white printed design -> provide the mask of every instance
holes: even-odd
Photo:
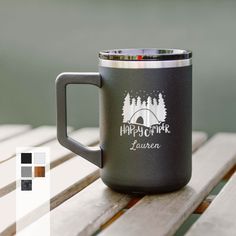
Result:
[[[148,96],[147,99],[142,101],[140,96],[134,97],[131,100],[131,96],[128,92],[124,100],[122,117],[123,115],[123,123],[133,124],[140,125],[151,128],[154,125],[160,125],[163,121],[164,123],[167,115],[167,110],[165,106],[165,102],[162,93],[159,93],[157,99],[156,97],[152,98],[151,96]]]
[[[120,127],[120,136],[126,135],[130,136],[134,138],[143,137],[148,137],[153,136],[159,134],[166,134],[170,133],[170,127],[168,123],[166,123],[167,113],[167,109],[164,101],[165,96],[163,91],[161,92],[153,90],[153,91],[148,93],[144,90],[140,90],[135,92],[131,91],[125,94],[122,111],[123,110],[122,116],[123,116],[122,124],[123,123]],[[160,148],[161,145],[156,143],[146,143],[141,145],[137,140],[132,141],[132,145],[135,145],[135,150],[139,147],[150,148]],[[132,146],[129,150],[134,150]]]

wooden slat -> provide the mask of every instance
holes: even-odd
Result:
[[[224,187],[205,212],[195,223],[190,229],[185,236],[197,236],[201,235],[214,236],[236,236],[236,209],[235,205],[236,201],[236,174],[234,174],[227,184]]]
[[[14,190],[16,185],[15,180],[16,182],[16,162],[15,157],[1,164],[0,165],[0,197],[2,197],[8,193]]]
[[[15,155],[16,148],[22,146],[36,146],[44,143],[55,138],[56,136],[56,128],[51,126],[43,126],[29,131],[25,133],[12,138],[1,142],[0,149],[0,164],[7,160],[11,158]]]
[[[0,179],[0,197],[4,196],[6,194],[15,189],[15,156],[7,161],[3,162],[0,166],[0,174],[1,172]],[[73,156],[76,156],[72,152],[65,148],[60,145],[57,140],[56,140],[48,142],[43,146],[45,146],[49,148],[51,152],[50,154],[51,168],[53,168],[63,162],[67,160]],[[81,142],[85,145],[93,145],[98,142],[99,138],[99,133],[97,128],[85,128],[79,130],[72,133],[71,132],[71,137]],[[9,171],[4,171],[7,170]]]
[[[207,134],[204,132],[198,131],[196,131],[192,133],[192,150],[193,152],[204,143],[207,139]]]
[[[142,199],[132,208],[110,226],[100,233],[103,235],[110,235],[114,236],[119,235],[156,235],[172,235],[184,221],[194,210],[211,190],[236,162],[236,134],[223,134],[223,133],[215,136],[209,141],[193,155],[193,171],[192,178],[188,185],[179,191],[173,193],[158,195],[146,196]]]
[[[99,173],[98,168],[80,157],[76,156],[71,158],[65,162],[58,165],[53,168],[50,173],[51,177],[51,208],[55,207],[63,202],[88,185],[99,177]],[[0,212],[8,211],[8,216],[0,221],[0,234],[11,235],[15,233],[15,208],[14,204],[15,191],[13,191],[0,198]],[[98,129],[90,129],[84,129],[75,132],[71,134],[72,137],[77,139],[85,145],[90,145],[98,142]],[[51,152],[51,161],[57,161],[60,156],[60,160],[65,158],[61,155],[68,155],[70,151],[62,147],[57,142],[57,146],[54,142],[51,142],[51,145],[46,145],[47,147],[50,146]],[[29,213],[21,224],[28,223],[37,219],[42,215],[47,213],[43,211],[43,206],[42,206],[33,212],[29,212]]]
[[[92,182],[99,178],[99,168],[94,165],[90,163],[84,159],[76,155],[75,157],[66,162],[59,166],[58,166],[51,171],[51,185],[52,183],[51,190],[51,209],[53,209],[60,204],[78,192],[82,189],[87,186]],[[65,177],[65,173],[67,173],[66,175]]]
[[[104,223],[120,210],[128,204],[131,199],[131,197],[127,195],[121,194],[114,192],[108,188],[103,184],[101,180],[97,180],[79,193],[74,196],[56,208],[50,213],[51,217],[51,225],[52,235],[64,236],[69,235],[71,236],[76,235],[90,235],[93,233]],[[41,220],[40,219],[28,227],[30,231],[34,227],[41,224]],[[203,139],[200,136],[198,140],[197,137],[193,142],[201,143],[199,139]]]
[[[27,131],[28,130],[30,129],[30,125],[0,125],[0,141],[6,140],[7,139],[13,136],[15,136]]]

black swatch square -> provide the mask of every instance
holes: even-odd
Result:
[[[21,180],[21,190],[24,191],[31,191],[32,189],[32,180]]]
[[[21,163],[24,164],[31,164],[32,162],[32,153],[21,153]]]

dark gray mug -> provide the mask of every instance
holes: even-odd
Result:
[[[99,73],[63,73],[58,76],[56,81],[57,97],[57,133],[59,142],[67,148],[101,168],[101,177],[104,183],[116,191],[128,193],[154,193],[174,191],[186,185],[191,177],[191,149],[192,115],[192,51],[175,49],[119,49],[99,52]],[[100,148],[86,147],[69,137],[67,133],[66,88],[67,84],[91,84],[100,88]]]

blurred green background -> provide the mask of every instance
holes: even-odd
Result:
[[[236,18],[236,1],[166,1],[147,0],[143,1],[122,0],[118,1],[100,0],[101,1],[72,0],[62,1],[58,0],[45,1],[25,0],[0,0],[0,123],[28,123],[34,126],[49,124],[55,124],[55,94],[54,83],[56,75],[64,71],[97,71],[97,55],[99,50],[115,48],[152,47],[185,48],[193,50],[194,55],[193,60],[194,65],[193,76],[193,129],[198,130],[204,130],[211,134],[221,131],[236,131],[236,108],[235,104],[236,96],[236,32],[235,28]],[[90,86],[74,86],[69,89],[69,124],[75,127],[92,126],[98,126],[98,89]]]

